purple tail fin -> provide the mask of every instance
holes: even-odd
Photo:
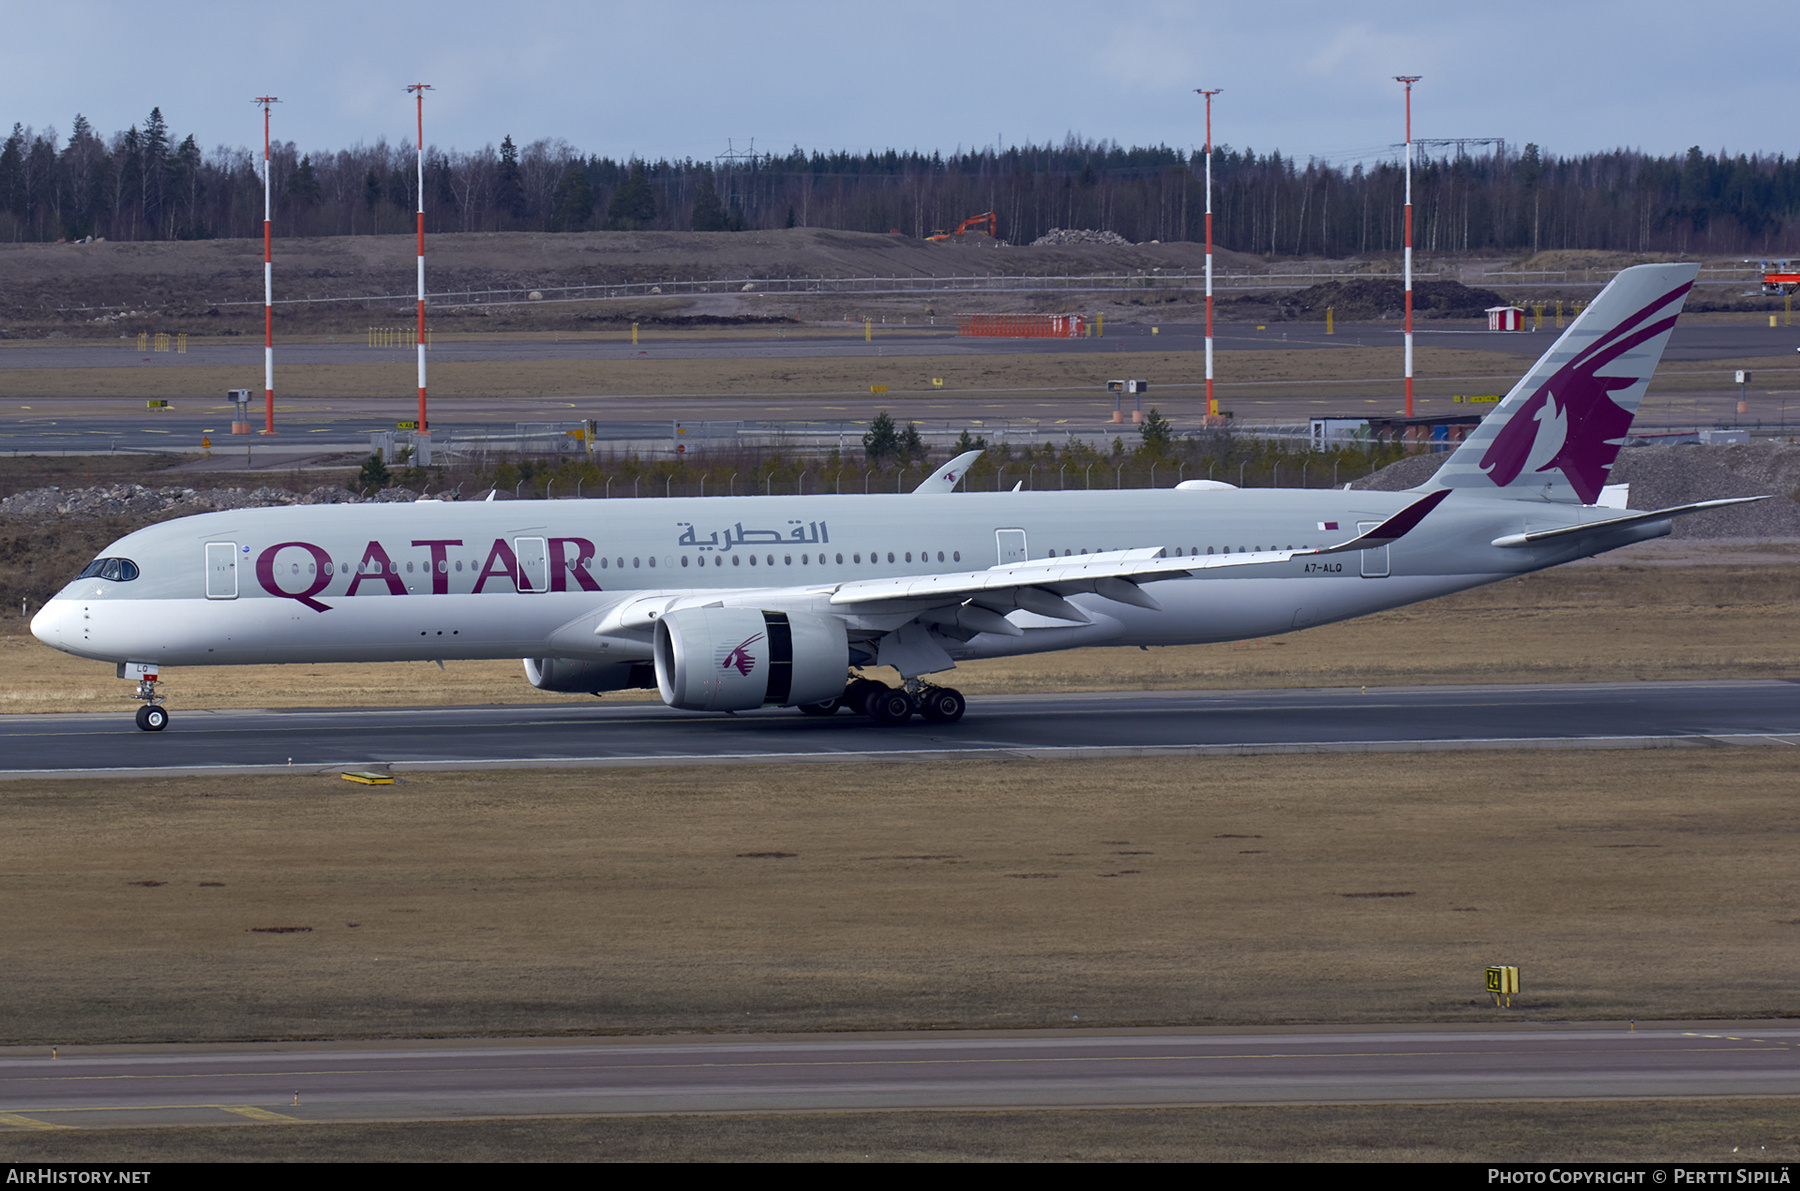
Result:
[[[1533,498],[1592,504],[1598,499],[1699,268],[1694,264],[1634,266],[1618,274],[1423,488],[1473,488]]]

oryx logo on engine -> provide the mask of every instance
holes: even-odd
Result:
[[[758,633],[748,638],[726,653],[720,662],[720,669],[736,668],[742,676],[749,677],[755,665],[755,656],[750,652],[749,647],[764,638],[764,634]]]

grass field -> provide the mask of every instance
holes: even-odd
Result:
[[[1800,1153],[1793,1103],[1785,1100],[1655,1101],[1595,1103],[1490,1103],[1443,1105],[1258,1106],[1154,1109],[705,1115],[491,1120],[355,1125],[307,1125],[0,1133],[0,1161],[117,1163],[198,1161],[619,1162],[692,1161],[968,1162],[972,1161],[1453,1162],[1702,1162],[1726,1164],[1793,1161]]]
[[[920,1028],[1261,1023],[1775,1017],[1800,1013],[1791,970],[1800,932],[1800,886],[1790,860],[1800,821],[1788,749],[1556,752],[913,764],[415,775],[377,792],[325,775],[8,783],[0,846],[3,1043]],[[1495,1010],[1481,990],[1490,963],[1519,965],[1524,994],[1512,1011]]]
[[[655,358],[654,342],[646,342],[652,358],[627,360],[447,361],[431,365],[432,396],[507,399],[643,396],[743,395],[762,418],[770,397],[867,399],[872,383],[890,387],[886,403],[904,418],[907,400],[977,394],[984,402],[1009,397],[1024,417],[1038,393],[1060,390],[1094,393],[1096,407],[1105,400],[1104,381],[1119,374],[1146,377],[1162,400],[1203,395],[1204,383],[1193,353],[1133,350],[1108,353],[747,359]],[[1240,420],[1265,420],[1276,415],[1304,418],[1307,404],[1373,403],[1382,414],[1395,405],[1395,352],[1381,347],[1288,351],[1235,350],[1216,389]],[[243,365],[147,366],[136,368],[37,368],[18,366],[0,369],[0,402],[69,397],[130,402],[148,398],[217,401],[217,394],[250,383]],[[403,396],[416,389],[416,363],[402,352],[390,363],[296,364],[282,366],[280,396],[284,399],[348,399]],[[1509,354],[1421,346],[1416,351],[1419,398],[1436,400],[1473,392],[1504,392],[1530,362]],[[1792,359],[1773,358],[1705,362],[1703,389],[1725,389],[1734,367],[1767,372],[1792,367]],[[1673,368],[1652,380],[1649,413],[1659,395],[1692,391],[1698,377]],[[1445,401],[1444,412],[1465,412]]]

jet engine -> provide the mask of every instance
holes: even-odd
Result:
[[[844,623],[837,618],[735,607],[701,607],[677,610],[658,620],[655,628],[654,661],[657,686],[667,705],[687,710],[741,710],[767,706],[790,706],[819,703],[843,694],[850,652]]]
[[[523,662],[526,675],[533,686],[541,690],[564,693],[585,693],[598,695],[604,691],[648,688],[656,685],[652,668],[646,663],[609,663],[561,658],[525,658]]]

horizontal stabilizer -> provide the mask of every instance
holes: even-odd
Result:
[[[1616,518],[1547,530],[1505,535],[1491,541],[1493,546],[1506,548],[1530,546],[1619,530],[1698,512],[1768,500],[1770,495],[1709,500]]]

